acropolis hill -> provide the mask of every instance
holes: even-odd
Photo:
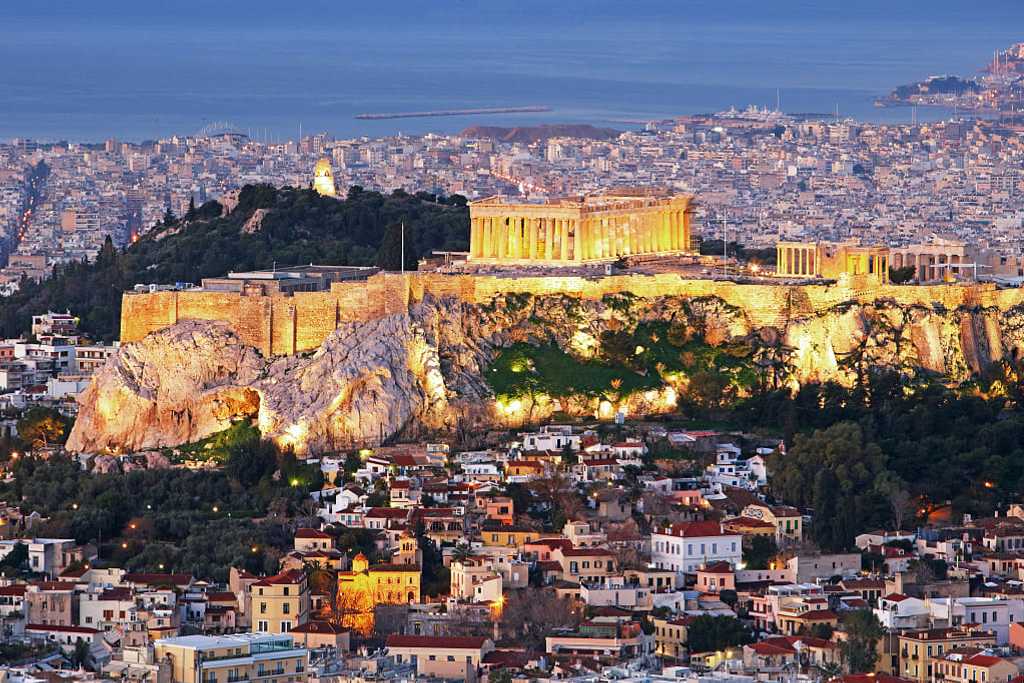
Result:
[[[670,272],[609,276],[409,273],[380,273],[358,281],[333,283],[328,291],[269,295],[237,292],[177,291],[125,294],[122,323],[125,344],[114,362],[103,368],[81,398],[79,416],[68,444],[73,451],[136,450],[187,443],[219,431],[240,417],[255,417],[264,434],[303,453],[377,442],[395,436],[418,436],[503,426],[549,417],[554,411],[609,418],[617,412],[651,414],[674,409],[674,397],[687,390],[687,372],[662,372],[657,385],[643,391],[495,397],[486,372],[503,350],[518,343],[549,345],[579,359],[600,358],[605,337],[665,325],[711,346],[740,343],[758,353],[785,356],[784,383],[833,380],[852,385],[860,366],[898,368],[910,378],[926,371],[955,382],[966,379],[1007,354],[1024,351],[1024,298],[1018,289],[1001,290],[985,284],[915,286],[873,285],[861,276],[830,283],[748,283],[690,278]]]
[[[672,411],[694,376],[709,372],[726,381],[725,392],[737,397],[761,388],[829,381],[852,385],[873,368],[885,368],[905,380],[960,382],[982,373],[995,361],[1024,350],[1024,298],[1020,290],[973,282],[900,287],[889,283],[889,248],[851,243],[779,243],[777,273],[715,274],[693,254],[690,236],[691,198],[654,192],[622,192],[536,204],[491,198],[470,204],[470,249],[421,272],[397,273],[339,266],[311,266],[204,278],[201,287],[124,294],[120,352],[81,396],[79,415],[67,446],[73,451],[130,450],[176,445],[206,437],[240,418],[256,418],[262,434],[300,452],[329,450],[439,432],[463,434],[565,414],[609,419],[618,413],[644,415]],[[922,277],[943,264],[930,256],[916,260]],[[948,281],[965,275],[962,261],[942,271]]]

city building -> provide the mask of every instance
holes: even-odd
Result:
[[[309,651],[296,644],[292,635],[283,634],[241,633],[239,634],[215,636],[195,635],[160,639],[154,643],[156,662],[170,662],[171,683],[223,683],[249,681],[253,683],[277,683],[284,681],[302,683],[309,678]]]
[[[258,633],[287,634],[295,626],[303,625],[309,618],[310,610],[310,593],[307,577],[304,571],[296,569],[290,569],[275,575],[258,580],[249,586],[249,594],[253,612],[252,621],[254,629]]]
[[[703,565],[715,562],[726,562],[734,566],[738,565],[742,558],[741,535],[724,532],[719,522],[704,521],[700,522],[678,523],[654,531],[651,535],[651,561],[659,569],[670,569],[676,571],[678,575],[693,574]]]

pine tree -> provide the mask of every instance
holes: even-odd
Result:
[[[168,206],[164,215],[163,222],[164,226],[169,226],[174,224],[177,222],[177,218],[173,212],[170,206]]]
[[[194,219],[196,214],[196,210],[195,201],[194,197],[190,197],[189,205],[186,213],[185,218],[188,222]]]

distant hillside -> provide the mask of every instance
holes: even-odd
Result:
[[[552,124],[546,125],[516,127],[474,126],[464,129],[459,135],[463,137],[482,139],[490,139],[503,142],[532,143],[554,137],[570,137],[603,140],[611,139],[617,137],[622,132],[614,129],[596,127],[588,124]]]
[[[122,293],[138,283],[198,282],[203,278],[234,271],[313,263],[333,265],[377,265],[394,270],[400,268],[400,224],[405,224],[406,267],[413,270],[417,259],[435,249],[468,250],[468,211],[464,197],[439,198],[427,193],[410,195],[400,190],[388,195],[353,187],[342,200],[322,197],[309,189],[246,186],[240,193],[238,206],[228,215],[222,217],[220,204],[209,201],[189,216],[158,227],[120,253],[108,242],[94,263],[72,263],[55,269],[54,276],[41,283],[23,282],[21,291],[0,300],[0,335],[14,337],[28,333],[33,313],[69,310],[80,317],[83,332],[99,340],[117,339]],[[259,209],[259,220],[246,225]]]

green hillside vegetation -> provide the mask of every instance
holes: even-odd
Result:
[[[757,383],[765,379],[755,362],[756,347],[746,340],[714,346],[682,325],[656,321],[639,323],[633,330],[607,331],[602,335],[597,355],[591,359],[580,359],[550,344],[541,346],[519,343],[501,351],[486,372],[485,378],[499,401],[532,400],[542,396],[562,399],[571,397],[615,401],[633,394],[664,387],[672,374],[687,378],[689,390],[683,400],[708,408],[721,408],[751,391]]]
[[[438,249],[468,250],[468,211],[465,198],[457,195],[445,198],[422,192],[412,195],[400,190],[387,195],[353,186],[344,199],[323,198],[309,189],[246,186],[240,193],[238,207],[224,217],[218,203],[208,202],[180,220],[169,214],[155,229],[121,252],[108,241],[94,262],[68,264],[54,268],[54,276],[41,283],[23,282],[19,292],[0,301],[0,335],[15,337],[29,332],[31,315],[48,310],[69,310],[81,317],[81,329],[86,335],[109,341],[118,337],[121,293],[140,283],[199,282],[202,278],[222,275],[227,272],[313,263],[329,265],[376,265],[396,271],[400,266],[401,223],[405,225],[406,269],[414,269],[418,258]],[[245,233],[242,228],[258,209],[266,209],[259,231]]]

